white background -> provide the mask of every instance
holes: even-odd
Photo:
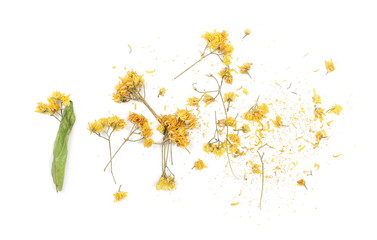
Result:
[[[1,122],[2,132],[0,178],[0,239],[112,239],[175,239],[256,238],[271,239],[275,237],[295,239],[342,238],[374,239],[375,205],[375,128],[374,83],[376,79],[375,71],[376,41],[372,1],[326,1],[244,1],[104,1],[1,1],[0,6],[0,37]],[[187,64],[196,60],[203,45],[200,36],[206,31],[225,29],[241,38],[244,28],[250,28],[252,32],[243,46],[251,51],[242,53],[246,58],[250,52],[254,63],[261,63],[277,77],[282,69],[299,63],[297,56],[309,52],[322,61],[331,58],[336,62],[336,70],[317,84],[328,97],[347,107],[338,126],[335,146],[343,153],[342,158],[331,163],[322,170],[314,187],[293,199],[287,208],[275,213],[265,203],[265,209],[260,211],[250,204],[229,206],[234,200],[231,186],[218,184],[219,180],[191,170],[192,163],[200,156],[180,150],[175,151],[175,173],[180,175],[176,192],[155,192],[154,186],[159,174],[159,152],[157,147],[147,151],[134,144],[132,148],[123,152],[116,172],[130,197],[114,205],[112,195],[117,189],[108,173],[102,171],[107,158],[105,143],[100,139],[90,135],[86,129],[88,121],[114,114],[124,117],[134,107],[116,104],[111,99],[111,93],[124,66],[141,72],[157,70],[147,88],[153,96],[161,86],[168,89],[167,96],[154,104],[159,111],[174,101],[168,111],[183,105],[193,80],[178,83],[170,80]],[[45,100],[55,90],[70,94],[75,104],[77,119],[72,135],[64,191],[56,194],[50,174],[53,141],[59,124],[54,119],[34,112],[37,102]],[[214,170],[222,171],[223,165],[208,161]],[[134,51],[129,55],[128,44]],[[141,104],[136,110],[143,111]]]

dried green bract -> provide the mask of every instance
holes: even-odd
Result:
[[[52,165],[52,175],[55,186],[57,191],[62,191],[63,184],[64,180],[65,167],[68,153],[68,144],[69,136],[75,121],[75,117],[72,100],[69,106],[65,108],[58,132],[55,140],[53,153],[54,157]]]

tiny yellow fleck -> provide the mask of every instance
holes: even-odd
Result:
[[[337,158],[341,156],[343,154],[339,154],[337,155],[333,155],[333,158]]]
[[[239,202],[234,202],[236,203],[231,203],[231,206],[235,206],[239,205]]]
[[[115,69],[116,67],[117,66],[112,66],[112,69]]]

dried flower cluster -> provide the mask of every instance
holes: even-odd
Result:
[[[57,118],[61,118],[64,108],[70,105],[70,95],[66,95],[59,92],[53,92],[49,98],[47,100],[48,104],[40,102],[39,101],[36,112],[46,114],[53,116]]]

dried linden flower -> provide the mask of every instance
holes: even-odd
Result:
[[[203,160],[200,160],[200,159],[194,163],[194,168],[198,170],[202,170],[203,169],[208,167],[204,164]]]
[[[159,181],[156,186],[156,190],[165,190],[167,191],[172,190],[176,188],[174,177],[170,176],[171,177],[162,176],[159,180]]]
[[[329,113],[333,113],[339,115],[340,115],[340,113],[343,109],[340,105],[336,104],[336,105],[332,107],[332,108],[327,111]]]
[[[306,189],[306,181],[303,179],[301,179],[297,181],[297,185],[300,186],[305,186]]]
[[[199,107],[199,103],[200,99],[196,97],[191,97],[193,98],[188,98],[187,103],[188,101],[187,105],[195,107]]]
[[[158,97],[161,96],[165,96],[166,90],[165,88],[161,88],[159,91]]]
[[[154,143],[154,140],[152,138],[148,138],[144,140],[143,145],[143,146],[147,148],[151,147]]]
[[[240,73],[243,74],[250,74],[248,73],[252,64],[253,63],[245,63],[241,66],[239,66]]]
[[[224,96],[224,102],[234,102],[235,100],[235,99],[239,96],[233,92],[228,92],[230,93],[225,93]]]
[[[312,98],[313,103],[317,104],[321,104],[322,102],[321,103],[321,99],[320,95],[318,95],[317,96],[316,91],[314,88],[313,91],[314,94]]]
[[[273,123],[275,127],[279,128],[283,125],[281,116],[279,115],[277,115],[275,120],[272,120],[272,124]]]
[[[203,96],[203,102],[205,103],[205,107],[206,106],[210,104],[216,100],[211,96],[212,95],[206,94]]]
[[[114,202],[118,202],[127,197],[127,192],[122,192],[120,191],[114,194],[114,196],[115,200],[114,198]]]
[[[233,69],[228,68],[230,67],[226,67],[222,69],[219,74],[225,82],[225,83],[230,84],[234,83],[233,82],[233,75],[232,77],[231,72],[236,71]]]

